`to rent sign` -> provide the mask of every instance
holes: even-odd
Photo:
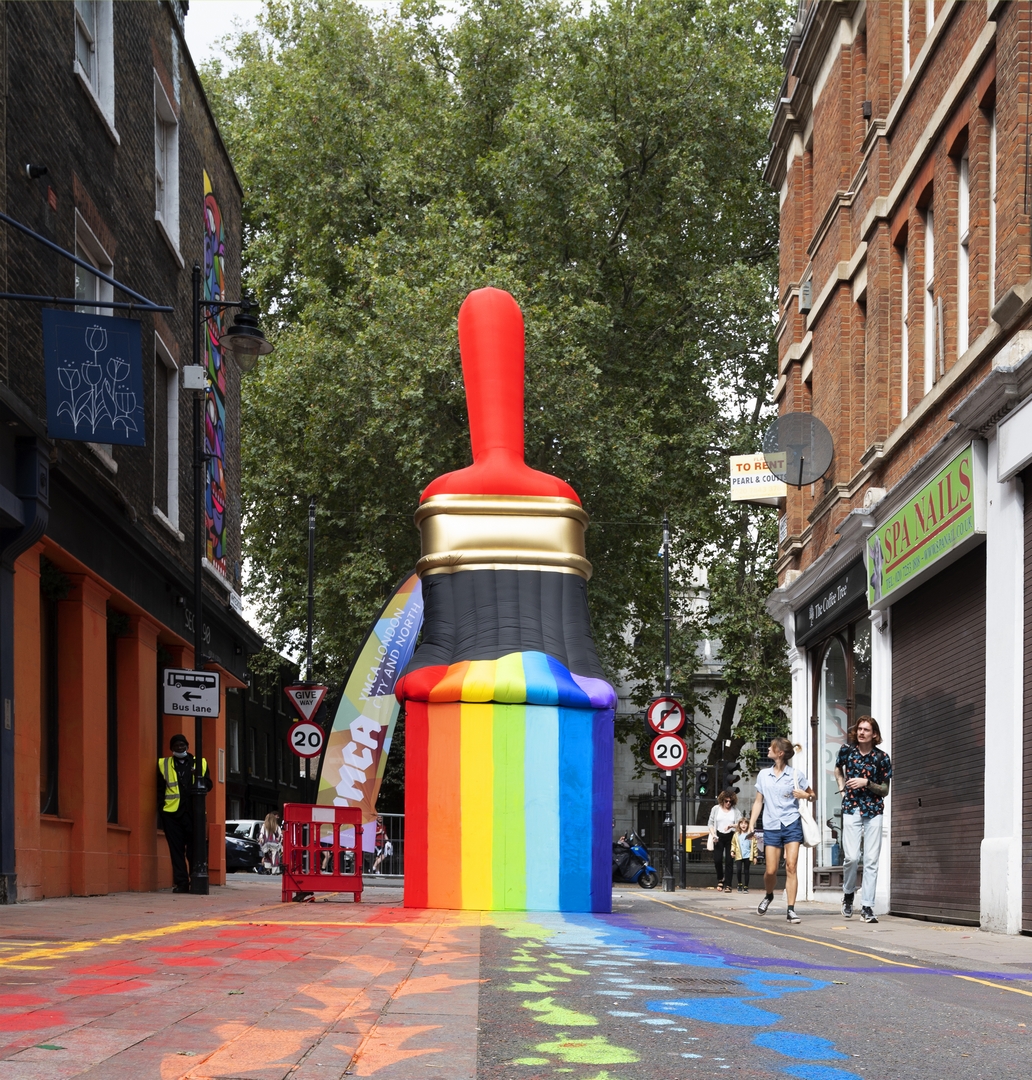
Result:
[[[924,487],[879,527],[868,540],[866,547],[869,604],[873,608],[885,607],[912,590],[931,568],[941,569],[978,542],[985,529],[985,445],[973,442],[960,453]]]
[[[730,501],[746,501],[771,503],[776,505],[778,500],[787,495],[787,485],[771,472],[767,460],[763,453],[746,455],[730,456]]]

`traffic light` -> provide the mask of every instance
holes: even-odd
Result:
[[[736,785],[742,779],[738,771],[739,767],[737,762],[721,762],[720,769],[720,791],[730,790],[736,793],[740,790]]]
[[[698,769],[696,776],[696,793],[699,798],[704,798],[710,795],[709,770],[707,766],[703,766]]]

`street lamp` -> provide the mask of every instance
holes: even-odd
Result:
[[[193,333],[192,369],[184,370],[184,387],[195,391],[193,405],[194,582],[194,669],[203,670],[203,590],[202,586],[203,552],[202,472],[205,459],[202,438],[202,398],[207,389],[207,374],[201,363],[201,334],[204,321],[230,308],[240,309],[231,327],[219,337],[220,347],[234,357],[242,373],[252,371],[259,356],[269,354],[274,347],[264,336],[252,311],[254,305],[245,297],[240,302],[201,299],[201,267],[195,262],[192,275],[193,293],[192,323]],[[195,718],[194,847],[194,857],[191,869],[191,893],[206,895],[209,891],[205,794],[203,787],[202,739],[202,716]]]

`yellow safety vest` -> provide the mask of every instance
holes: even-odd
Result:
[[[158,759],[158,767],[163,776],[165,784],[165,799],[163,811],[167,813],[174,813],[179,809],[180,797],[178,774],[175,768],[175,757],[164,757]],[[203,756],[201,760],[202,768],[202,777],[207,771],[207,763]]]

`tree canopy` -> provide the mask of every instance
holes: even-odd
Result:
[[[788,5],[778,0],[616,0],[587,7],[543,0],[467,0],[451,18],[432,0],[404,3],[397,15],[377,16],[349,0],[267,0],[256,31],[236,36],[229,66],[208,65],[204,82],[245,190],[245,275],[271,322],[276,349],[244,383],[243,482],[248,591],[280,646],[297,644],[305,622],[307,496],[317,495],[317,671],[338,682],[382,602],[419,556],[412,514],[428,481],[470,461],[456,328],[457,309],[469,291],[488,284],[511,291],[523,309],[527,334],[527,461],[572,483],[592,518],[587,549],[595,571],[588,593],[600,654],[610,673],[626,672],[651,694],[662,679],[661,518],[670,512],[679,582],[674,683],[691,704],[698,636],[723,637],[734,692],[753,702],[748,723],[767,723],[785,697],[784,648],[763,607],[775,552],[771,511],[727,504],[727,455],[754,450],[777,370],[774,345],[778,198],[761,181],[770,106],[779,85]],[[687,591],[688,570],[710,567],[711,611],[697,612]],[[769,670],[757,671],[758,642]]]

